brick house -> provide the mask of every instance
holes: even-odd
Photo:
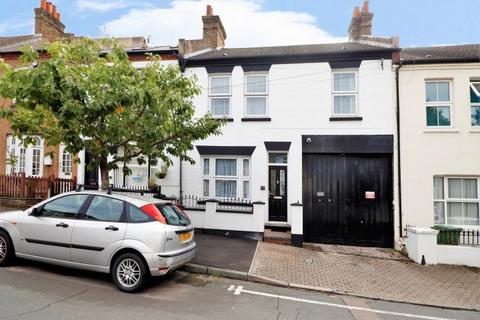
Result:
[[[85,167],[88,161],[88,155],[84,152],[74,156],[65,152],[63,145],[51,146],[46,146],[41,138],[37,144],[26,148],[21,145],[20,139],[13,137],[8,121],[0,118],[0,175],[23,172],[26,176],[72,178],[76,177],[81,184],[87,179],[98,179],[98,174],[86,172]],[[40,7],[34,9],[34,34],[5,37],[0,37],[0,58],[13,66],[18,65],[23,46],[29,46],[39,51],[41,59],[48,59],[47,54],[43,51],[47,43],[59,40],[73,40],[77,38],[75,34],[65,32],[65,26],[61,21],[61,14],[53,3],[41,0]],[[123,44],[133,64],[140,65],[147,63],[146,53],[159,54],[165,63],[177,62],[178,51],[176,47],[148,47],[146,39],[141,37],[116,38],[116,40]],[[0,104],[9,106],[11,102],[0,98]],[[52,158],[44,155],[52,153],[56,156]],[[80,159],[80,164],[74,161],[77,155]]]

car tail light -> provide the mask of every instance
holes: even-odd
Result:
[[[166,221],[164,217],[159,210],[155,205],[150,203],[141,207],[141,210],[156,220],[164,224],[166,224]]]

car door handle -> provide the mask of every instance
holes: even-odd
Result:
[[[119,229],[119,228],[112,225],[111,225],[107,227],[106,226],[105,230],[118,231]]]
[[[56,227],[67,228],[69,227],[69,225],[65,223],[61,222],[61,223],[56,224]]]

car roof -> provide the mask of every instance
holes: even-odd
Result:
[[[172,204],[172,201],[163,200],[151,197],[132,195],[127,194],[120,192],[111,192],[110,195],[107,191],[99,190],[83,190],[81,191],[74,191],[63,193],[57,196],[58,197],[69,195],[79,194],[94,195],[105,196],[125,201],[135,205],[139,207],[150,203],[159,204]]]

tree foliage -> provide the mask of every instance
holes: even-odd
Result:
[[[8,119],[15,136],[41,136],[49,146],[65,143],[67,152],[76,154],[82,150],[88,150],[93,157],[91,168],[98,165],[102,173],[102,185],[108,185],[108,170],[117,169],[119,164],[136,158],[139,164],[145,163],[147,155],[155,163],[157,158],[170,165],[173,156],[193,163],[187,152],[193,148],[194,141],[204,139],[213,134],[219,134],[222,123],[212,118],[209,114],[196,118],[193,98],[201,92],[194,79],[182,76],[176,65],[163,66],[158,56],[149,56],[148,66],[137,70],[129,60],[127,53],[117,42],[110,42],[108,52],[102,51],[105,44],[89,39],[80,39],[69,43],[56,41],[45,49],[50,58],[40,61],[39,52],[25,48],[21,57],[22,68],[14,68],[0,61],[0,96],[15,100],[15,106],[2,109],[0,116]]]

